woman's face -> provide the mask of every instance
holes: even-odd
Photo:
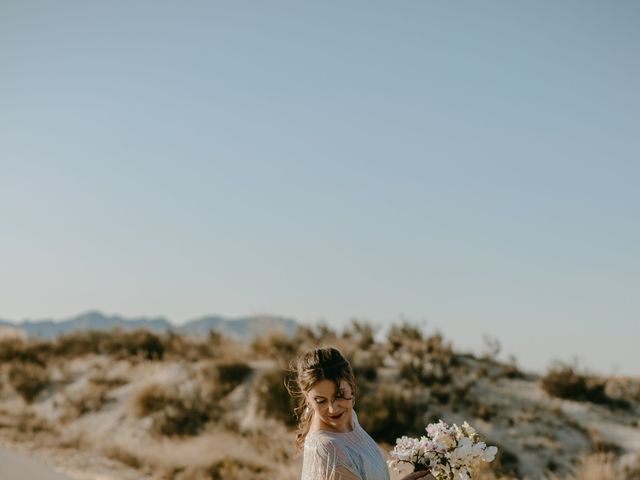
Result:
[[[349,384],[346,380],[341,380],[337,389],[335,383],[330,380],[321,380],[313,385],[306,395],[308,405],[313,411],[315,421],[319,422],[319,426],[329,430],[344,432],[353,430],[352,420],[353,398],[352,390]]]

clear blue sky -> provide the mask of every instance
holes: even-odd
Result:
[[[640,375],[640,191],[640,5],[636,2],[545,1],[527,2],[290,2],[36,1],[0,0],[0,319],[63,318],[94,308],[125,315],[164,315],[178,323],[203,314],[239,315],[269,313],[339,325],[354,317],[385,324],[404,316],[441,330],[457,347],[481,350],[483,333],[493,335],[527,368],[544,369],[551,359],[579,358],[592,370]]]

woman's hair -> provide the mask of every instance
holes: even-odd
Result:
[[[351,365],[338,349],[330,347],[314,349],[299,356],[291,365],[292,378],[287,384],[288,391],[296,401],[294,412],[298,420],[298,431],[296,437],[296,446],[298,450],[302,449],[306,436],[309,431],[313,414],[313,410],[307,407],[305,394],[318,382],[322,380],[330,380],[334,382],[337,390],[341,381],[345,380],[350,386],[355,397],[356,390],[355,378]]]

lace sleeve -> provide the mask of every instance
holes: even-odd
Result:
[[[348,468],[344,466],[340,465],[336,469],[336,480],[361,480],[360,476],[354,473]]]
[[[329,439],[323,438],[308,439],[305,444],[303,464],[301,480],[362,480],[351,463],[348,457],[339,445]]]

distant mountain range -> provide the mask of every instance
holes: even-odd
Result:
[[[213,331],[245,341],[249,341],[270,331],[280,331],[291,336],[299,326],[295,320],[283,317],[266,315],[251,316],[236,318],[227,318],[220,316],[205,316],[191,320],[181,325],[174,325],[163,317],[157,317],[127,318],[115,315],[109,317],[98,311],[90,311],[68,319],[60,320],[45,319],[36,321],[26,320],[19,323],[4,320],[0,320],[0,327],[7,329],[15,329],[20,332],[24,332],[29,338],[53,339],[59,336],[81,330],[93,330],[106,331],[118,328],[125,330],[145,329],[156,332],[172,332],[197,335],[205,335]]]

